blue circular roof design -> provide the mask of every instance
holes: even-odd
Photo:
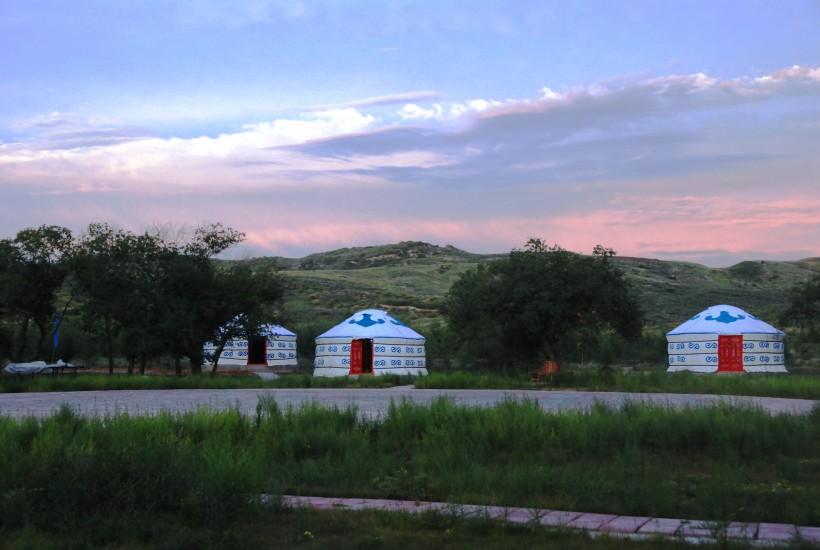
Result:
[[[382,337],[412,339],[424,341],[425,338],[383,310],[370,309],[360,311],[326,332],[316,337],[317,340],[324,338],[365,338]]]
[[[698,314],[666,334],[668,335],[695,334],[784,334],[784,333],[761,320],[734,306],[728,305],[715,305]]]

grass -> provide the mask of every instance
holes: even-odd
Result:
[[[437,316],[438,304],[461,273],[471,267],[502,257],[507,254],[482,255],[421,243],[404,242],[390,245],[344,249],[317,254],[298,260],[274,259],[282,268],[283,278],[292,290],[285,298],[285,306],[296,318],[320,319],[329,323],[328,328],[355,311],[378,304],[392,310],[404,322],[424,333],[432,315]],[[711,268],[687,262],[672,262],[615,256],[616,261],[638,293],[650,327],[666,332],[710,305],[730,303],[770,322],[788,305],[787,290],[794,285],[805,282],[817,269],[816,258],[793,262],[744,262],[730,268]]]
[[[528,375],[523,373],[510,373],[506,374],[457,372],[445,373],[431,373],[414,381],[414,387],[428,389],[523,389],[605,391],[633,393],[674,393],[760,396],[802,399],[820,399],[820,376],[814,375],[751,374],[727,376],[701,375],[686,372],[668,373],[661,370],[630,372],[579,369],[562,371],[550,377],[541,385],[533,385]]]
[[[399,401],[380,419],[361,418],[354,407],[327,410],[316,404],[282,410],[272,400],[262,399],[254,415],[244,416],[237,411],[165,413],[146,418],[121,414],[100,418],[82,418],[66,408],[48,419],[0,419],[0,539],[65,540],[67,546],[148,546],[171,536],[176,546],[239,547],[262,524],[281,541],[293,540],[292,522],[315,535],[299,543],[316,546],[316,537],[333,542],[332,527],[322,519],[300,521],[311,514],[263,506],[255,494],[293,494],[414,499],[724,521],[765,521],[820,526],[820,406],[806,416],[770,415],[759,410],[726,406],[679,410],[631,403],[619,411],[598,405],[588,412],[547,413],[531,402],[506,402],[491,408],[463,407],[443,398],[426,407]],[[354,532],[364,546],[384,546],[376,534],[390,528]],[[413,523],[424,519],[399,518],[409,531],[419,530],[418,546],[431,543]],[[425,536],[441,536],[441,523]],[[446,527],[469,533],[472,526]]]
[[[264,380],[252,375],[207,375],[178,377],[174,376],[147,375],[103,374],[79,374],[75,376],[69,375],[46,375],[18,378],[9,376],[0,378],[0,393],[129,390],[198,389],[220,390],[225,389],[282,388],[342,388],[346,387],[369,388],[380,388],[413,383],[413,378],[409,376],[402,377],[393,375],[355,378],[339,377],[316,378],[307,374],[298,374],[286,375],[274,380]]]
[[[444,373],[433,372],[423,377],[395,376],[315,378],[307,374],[284,375],[274,380],[263,380],[254,376],[189,376],[185,377],[157,376],[82,374],[75,376],[40,376],[18,379],[11,377],[0,378],[0,393],[77,391],[185,389],[298,388],[381,388],[412,384],[421,389],[570,389],[592,391],[613,391],[633,393],[679,393],[760,396],[805,399],[820,399],[820,375],[738,375],[728,376],[698,375],[691,373],[667,373],[663,371],[619,372],[603,372],[587,369],[562,371],[553,376],[543,385],[533,385],[527,373],[478,373],[459,371]]]
[[[109,539],[90,536],[84,529],[61,535],[28,529],[8,533],[0,548],[155,548],[159,549],[192,548],[290,549],[294,548],[342,550],[349,549],[398,549],[405,550],[439,548],[473,550],[478,546],[485,548],[519,550],[523,548],[550,550],[576,549],[581,550],[645,550],[690,549],[694,547],[680,540],[668,539],[633,540],[607,536],[592,537],[584,533],[500,523],[482,518],[466,519],[447,513],[428,513],[417,515],[371,511],[352,512],[346,511],[284,510],[274,508],[264,510],[250,517],[239,518],[231,524],[230,529],[219,532],[171,525],[159,518],[143,528],[142,532],[119,537],[113,542]],[[743,544],[731,545],[700,543],[695,548],[702,550],[717,548],[746,548]],[[132,527],[125,532],[138,531]]]

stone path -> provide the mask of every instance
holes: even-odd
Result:
[[[272,399],[282,408],[290,406],[298,408],[306,404],[317,403],[323,406],[345,408],[354,405],[363,416],[372,417],[385,414],[391,402],[400,402],[405,399],[421,404],[426,404],[441,396],[446,396],[457,404],[472,406],[491,406],[509,399],[536,401],[547,411],[585,410],[597,403],[604,403],[614,407],[620,407],[629,402],[644,402],[680,408],[688,406],[704,406],[723,403],[757,407],[772,413],[808,414],[819,401],[776,398],[673,394],[641,394],[606,392],[501,390],[425,390],[405,386],[386,389],[250,389],[228,390],[135,390],[0,394],[0,414],[16,417],[31,416],[42,417],[52,415],[63,403],[82,415],[131,414],[155,414],[161,411],[184,412],[205,408],[216,410],[235,408],[246,414],[253,414],[261,396]]]
[[[580,530],[595,534],[604,534],[634,538],[668,537],[693,542],[732,540],[760,546],[788,546],[800,541],[809,545],[820,545],[820,527],[802,527],[790,524],[750,523],[733,522],[726,525],[709,521],[643,517],[525,508],[469,505],[445,503],[374,499],[353,499],[303,496],[284,496],[284,505],[292,507],[307,507],[323,510],[380,510],[410,513],[419,513],[430,511],[463,517],[486,518],[513,523],[540,525],[547,527]]]

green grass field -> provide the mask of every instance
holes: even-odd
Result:
[[[622,372],[604,372],[588,369],[563,371],[546,380],[544,384],[533,385],[528,374],[523,372],[506,374],[460,372],[438,373],[434,372],[424,377],[395,376],[316,378],[306,374],[284,375],[274,380],[263,380],[254,376],[202,375],[188,377],[85,374],[74,376],[40,376],[18,379],[7,376],[0,379],[0,393],[23,392],[116,390],[204,389],[271,388],[328,388],[351,387],[374,388],[414,384],[417,388],[430,389],[528,389],[546,391],[553,389],[564,390],[612,391],[642,393],[677,393],[763,396],[806,399],[820,399],[820,375],[755,375],[707,376],[688,373],[667,373],[662,371]]]
[[[161,413],[153,417],[114,416],[83,419],[65,408],[49,419],[0,419],[0,539],[18,541],[21,548],[61,542],[66,547],[263,547],[256,535],[267,532],[282,548],[297,543],[312,547],[328,547],[345,537],[366,547],[397,547],[398,541],[386,532],[395,527],[417,546],[450,536],[464,545],[483,531],[502,548],[514,540],[532,546],[567,543],[555,534],[461,522],[445,517],[387,518],[375,513],[351,516],[263,507],[257,494],[293,494],[415,499],[725,521],[765,521],[820,526],[820,407],[805,416],[772,415],[756,410],[726,406],[679,410],[633,404],[619,410],[598,406],[587,412],[547,413],[533,403],[508,402],[486,409],[457,406],[444,398],[428,406],[397,402],[381,419],[361,419],[354,408],[328,410],[319,406],[282,410],[272,401],[261,400],[255,415],[226,412]],[[580,535],[569,544],[592,548],[622,547],[620,542],[590,541]],[[345,535],[345,526],[360,521],[366,526]]]

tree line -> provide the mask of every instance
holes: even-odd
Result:
[[[252,335],[265,323],[274,322],[284,293],[282,282],[273,268],[252,269],[241,262],[214,262],[214,256],[243,241],[245,234],[217,223],[204,225],[189,231],[159,226],[138,235],[103,223],[92,223],[83,234],[75,237],[69,229],[53,225],[21,230],[14,238],[0,240],[0,357],[15,362],[42,360],[52,362],[60,357],[59,332],[68,309],[93,343],[94,352],[106,358],[109,372],[114,372],[115,358],[126,358],[128,373],[143,372],[150,361],[161,356],[172,357],[177,375],[181,373],[182,360],[188,358],[193,373],[202,372],[204,342],[223,343],[231,338]]]
[[[60,347],[58,337],[67,314],[87,342],[86,356],[105,357],[109,373],[114,371],[116,358],[125,359],[128,373],[145,372],[146,365],[160,357],[171,358],[178,375],[186,358],[194,374],[202,371],[204,342],[214,342],[218,354],[229,339],[256,335],[264,324],[280,322],[284,285],[273,263],[217,262],[215,256],[244,240],[245,234],[217,223],[186,230],[165,226],[136,234],[102,223],[92,223],[79,237],[59,225],[21,230],[14,238],[0,240],[0,361],[24,362],[34,360],[54,361],[70,351]],[[638,295],[614,260],[615,250],[598,245],[590,256],[574,253],[532,237],[522,249],[513,249],[506,258],[479,265],[460,275],[447,294],[440,311],[447,325],[434,324],[428,335],[428,356],[486,368],[531,368],[536,360],[592,360],[608,365],[647,346],[665,355],[665,345],[652,340],[645,346],[644,316]],[[820,274],[791,292],[791,306],[784,314],[788,326],[805,327],[816,342],[820,293]],[[311,357],[313,341],[300,335],[300,355]]]

